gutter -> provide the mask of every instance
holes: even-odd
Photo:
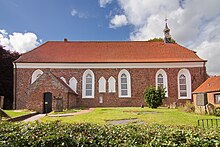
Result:
[[[203,79],[204,78],[203,82],[207,80],[208,79],[207,76],[208,75],[207,72],[206,66],[206,62],[203,63],[204,74],[203,77],[204,75]]]
[[[17,94],[16,96],[17,82],[17,66],[15,62],[13,62],[14,67],[13,68],[13,77],[14,75],[13,80],[13,98],[14,96],[13,103],[13,109],[16,109],[16,105],[17,97],[16,98]]]

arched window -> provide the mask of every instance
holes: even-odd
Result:
[[[75,92],[77,92],[77,79],[76,81],[75,77],[72,77],[69,81],[69,87]]]
[[[104,77],[101,77],[99,80],[99,93],[105,93],[106,91],[106,81]]]
[[[64,77],[60,77],[61,80],[67,84],[66,79]]]
[[[31,82],[31,84],[35,82],[43,73],[43,71],[39,69],[38,69],[34,71],[32,75]]]
[[[181,76],[180,74],[179,81],[180,95],[180,97],[187,97],[187,88],[186,81],[186,77],[182,74]]]
[[[115,78],[111,76],[108,80],[108,92],[111,93],[112,93],[116,92],[115,83],[116,82]]]
[[[119,93],[119,97],[131,97],[131,84],[130,75],[128,71],[124,69],[120,71],[118,77],[118,81]]]
[[[157,87],[163,88],[164,86],[163,76],[164,75],[160,74],[157,76],[157,80],[158,84],[157,82]]]
[[[191,99],[191,77],[190,73],[188,69],[181,69],[178,74],[178,98],[181,99]]]
[[[93,90],[92,86],[93,82],[92,84],[92,78],[91,74],[87,74],[86,77],[86,96],[92,96],[92,90]]]
[[[124,96],[128,95],[128,87],[127,76],[124,74],[122,74],[121,77],[121,95]]]
[[[83,77],[82,92],[82,97],[85,98],[94,98],[94,90],[95,88],[94,86],[95,82],[94,84],[95,79],[94,74],[91,70],[87,70],[83,73]]]
[[[155,79],[156,79],[156,87],[158,87],[165,88],[166,94],[165,96],[168,97],[168,83],[167,76],[166,72],[162,69],[161,69],[157,71]]]

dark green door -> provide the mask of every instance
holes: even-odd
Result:
[[[48,92],[44,93],[44,108],[43,113],[48,113],[52,111],[52,93]]]

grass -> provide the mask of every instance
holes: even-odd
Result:
[[[97,108],[91,112],[79,115],[72,116],[66,117],[46,117],[42,118],[42,121],[51,121],[60,120],[64,122],[75,123],[80,123],[85,122],[99,124],[105,124],[107,120],[113,120],[124,119],[137,118],[129,113],[124,113],[121,108]]]
[[[53,111],[49,113],[49,115],[52,114],[62,114],[71,113],[78,112],[83,109],[67,109],[61,112],[57,112]]]
[[[96,108],[91,112],[84,114],[74,116],[62,117],[46,117],[42,118],[42,121],[50,121],[61,120],[62,122],[75,123],[80,123],[85,122],[99,124],[105,124],[107,120],[111,120],[130,119],[137,118],[141,121],[148,123],[148,124],[155,123],[166,125],[177,125],[196,126],[197,124],[197,120],[199,119],[203,119],[216,118],[218,117],[213,116],[194,114],[196,113],[188,113],[175,109],[160,108],[156,109],[145,108],[131,107],[116,107],[114,108]]]
[[[3,110],[12,118],[24,115],[29,114],[32,112],[28,110]]]

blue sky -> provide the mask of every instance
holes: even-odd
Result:
[[[175,39],[177,43],[190,49],[196,51],[201,58],[208,60],[207,65],[208,73],[213,75],[220,74],[220,62],[219,58],[220,54],[220,0],[134,0],[0,0],[0,21],[0,44],[4,45],[6,49],[23,53],[32,49],[47,41],[56,40],[62,40],[66,38],[71,41],[134,41],[139,40],[144,41],[157,37],[163,37],[163,31],[165,24],[164,19],[168,17],[168,25],[171,30],[171,36]]]
[[[1,2],[0,19],[3,20],[0,25],[0,28],[6,29],[9,34],[15,32],[32,32],[37,34],[38,38],[44,41],[51,40],[62,40],[66,37],[70,40],[129,40],[129,26],[117,29],[117,30],[109,28],[109,22],[108,18],[111,10],[118,7],[116,2],[111,3],[107,8],[100,8],[99,1],[93,0],[7,0],[9,1],[3,0]],[[74,16],[70,15],[73,9],[79,13]]]

